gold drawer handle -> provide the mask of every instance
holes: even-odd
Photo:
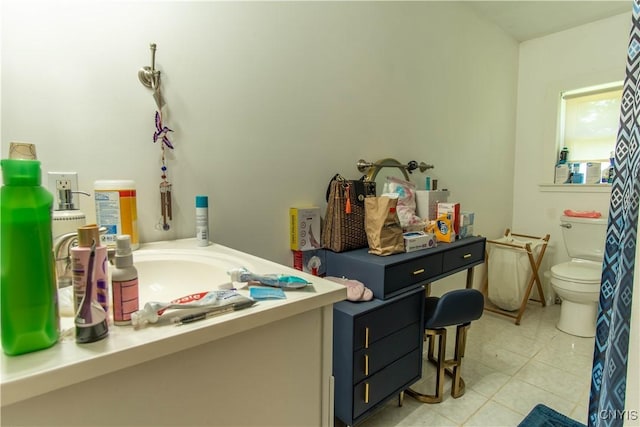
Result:
[[[368,349],[369,347],[369,329],[367,326],[365,329],[365,349]]]
[[[364,403],[368,404],[369,402],[369,383],[365,383],[365,390]]]
[[[416,275],[421,274],[425,272],[425,269],[420,269],[415,271],[414,270],[413,275]]]
[[[462,257],[465,259],[469,258],[473,255],[471,254],[466,254]]]
[[[365,376],[368,376],[369,374],[369,358],[367,354],[366,353],[364,357],[365,359]]]

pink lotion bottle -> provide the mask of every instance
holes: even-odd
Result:
[[[113,303],[112,307],[113,311],[113,319],[115,325],[127,325],[131,324],[131,314],[139,309],[138,273],[133,263],[133,257],[131,249],[131,241],[129,235],[118,235],[116,242],[115,265],[111,274]]]
[[[100,237],[97,225],[93,224],[78,228],[78,246],[71,248],[74,292],[74,301],[77,305],[75,318],[76,332],[76,343],[88,343],[104,339],[108,334],[108,314],[98,300],[99,296],[99,289],[106,289],[108,265],[107,254],[107,247],[100,244]]]

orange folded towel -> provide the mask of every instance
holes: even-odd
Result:
[[[599,212],[595,211],[576,211],[568,209],[564,211],[564,215],[572,217],[596,218],[599,218],[603,215]]]

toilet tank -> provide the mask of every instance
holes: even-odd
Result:
[[[568,255],[573,259],[585,259],[599,262],[603,260],[604,256],[607,222],[607,218],[586,218],[561,216],[560,221],[562,230],[563,238]]]

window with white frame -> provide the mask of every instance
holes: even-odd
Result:
[[[609,166],[610,153],[614,151],[619,125],[620,111],[623,83],[618,82],[608,84],[563,92],[561,96],[560,121],[560,135],[558,147],[558,160],[563,147],[568,148],[568,162],[603,162],[603,170]]]

